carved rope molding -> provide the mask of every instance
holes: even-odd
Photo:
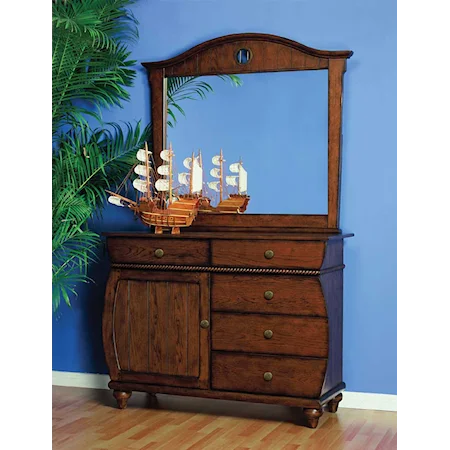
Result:
[[[261,268],[226,267],[191,266],[181,265],[142,264],[124,263],[113,263],[110,267],[117,269],[139,269],[148,270],[171,271],[201,272],[224,273],[242,273],[265,274],[278,274],[293,275],[316,276],[335,271],[344,269],[345,265],[336,266],[332,268],[321,270],[295,269],[283,269]]]

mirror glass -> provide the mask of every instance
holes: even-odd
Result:
[[[242,86],[235,86],[228,78],[222,79],[216,76],[200,77],[190,84],[193,89],[198,82],[206,82],[212,89],[203,100],[186,88],[185,92],[198,100],[181,99],[178,103],[184,111],[184,115],[174,107],[170,108],[176,117],[168,116],[167,136],[167,143],[171,142],[175,158],[175,173],[186,172],[183,161],[200,151],[204,175],[204,195],[210,198],[213,204],[217,204],[219,195],[213,188],[218,184],[208,185],[219,180],[209,173],[217,167],[211,160],[223,150],[224,177],[229,176],[229,184],[224,183],[224,195],[238,193],[239,183],[239,173],[230,171],[230,165],[242,161],[242,166],[247,173],[247,194],[251,197],[245,213],[276,214],[327,214],[328,160],[328,70],[313,70],[307,71],[245,74],[239,76]]]

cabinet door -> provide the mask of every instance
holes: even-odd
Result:
[[[199,325],[202,320],[210,321],[209,302],[209,274],[164,273],[137,271],[113,271],[108,282],[104,318],[104,345],[112,379],[186,387],[209,388],[209,327],[203,328]]]

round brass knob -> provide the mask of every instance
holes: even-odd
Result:
[[[274,294],[272,291],[268,290],[269,291],[265,291],[264,296],[265,299],[267,300],[271,300],[273,298]]]
[[[274,251],[270,250],[266,250],[268,251],[265,251],[264,256],[266,259],[272,259],[274,256]]]
[[[158,258],[162,258],[164,254],[164,253],[163,249],[156,249],[154,253],[154,255]]]
[[[264,337],[267,339],[271,339],[273,335],[273,334],[272,330],[265,330],[264,333]]]
[[[209,327],[209,325],[210,325],[208,320],[203,320],[200,322],[200,326],[205,329]]]
[[[271,381],[273,377],[273,376],[271,372],[265,372],[263,376],[265,381]]]

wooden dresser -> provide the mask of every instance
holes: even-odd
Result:
[[[103,326],[104,347],[111,378],[110,385],[120,408],[124,408],[132,391],[139,391],[278,404],[302,407],[307,425],[315,428],[326,404],[331,412],[335,412],[345,387],[342,378],[342,313],[343,235],[308,234],[203,233],[193,232],[177,236],[142,233],[107,233],[107,245],[112,265],[106,293]]]

